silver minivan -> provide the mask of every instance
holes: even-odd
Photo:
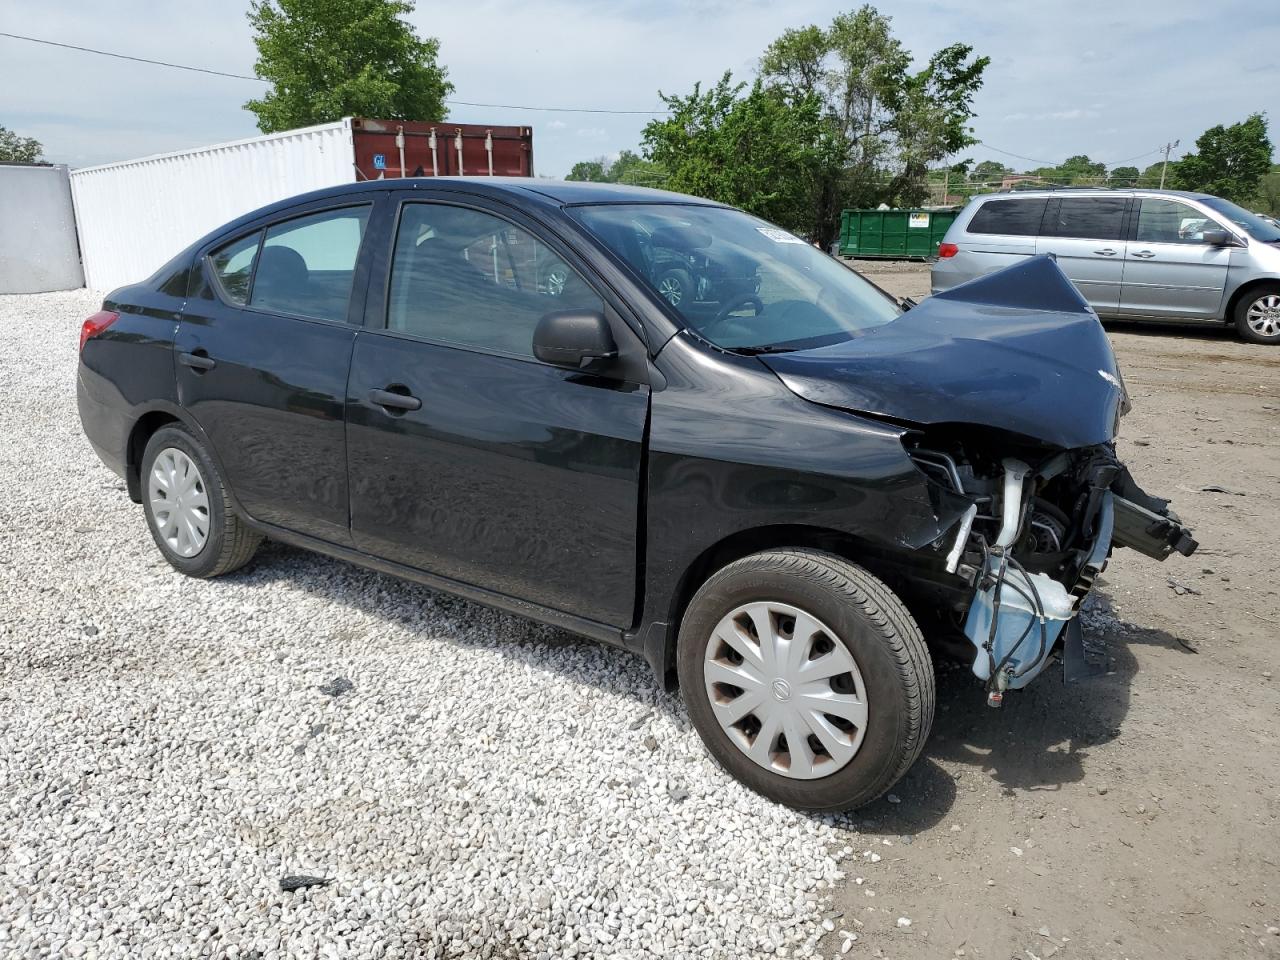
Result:
[[[937,294],[1036,254],[1051,254],[1100,317],[1125,319],[1233,323],[1242,339],[1260,344],[1280,344],[1280,228],[1228,201],[1208,195],[1166,190],[1063,189],[1048,191],[1023,191],[976,196],[964,207],[942,241],[931,274],[931,290]]]

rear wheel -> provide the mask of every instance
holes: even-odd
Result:
[[[205,450],[189,431],[180,426],[170,425],[157,430],[148,441],[141,463],[144,513],[155,543],[168,562],[182,572],[195,577],[213,577],[238,569],[251,559],[263,537],[248,528],[235,511],[215,466]]]
[[[867,804],[889,789],[919,756],[931,725],[934,707],[934,670],[920,631],[901,601],[879,580],[856,565],[830,554],[804,550],[781,550],[751,555],[716,572],[693,597],[680,629],[677,656],[680,684],[692,721],[715,759],[739,780],[769,798],[803,810],[842,810]]]
[[[1237,331],[1241,338],[1249,342],[1270,345],[1280,344],[1280,285],[1272,285],[1258,288],[1245,295],[1236,306],[1235,319]]]

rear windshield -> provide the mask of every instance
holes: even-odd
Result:
[[[1258,216],[1224,199],[1212,197],[1199,200],[1203,205],[1220,214],[1245,231],[1254,239],[1265,242],[1280,242],[1280,229]]]
[[[967,233],[1023,236],[1034,236],[1038,235],[1048,200],[1041,198],[992,200],[987,201],[979,207],[967,229]]]
[[[569,212],[658,295],[689,328],[718,347],[747,352],[782,352],[843,342],[900,317],[903,309],[891,298],[839,262],[790,233],[738,210],[677,204],[610,204],[573,207]]]

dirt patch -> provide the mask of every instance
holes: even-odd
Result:
[[[1160,564],[1123,549],[1113,557],[1085,619],[1086,630],[1106,638],[1111,660],[1108,675],[1068,686],[1049,674],[997,711],[987,709],[977,682],[963,668],[942,668],[937,719],[927,753],[888,799],[861,812],[850,834],[845,886],[837,891],[835,931],[822,942],[823,956],[840,956],[844,930],[859,935],[846,956],[1024,958],[1280,957],[1280,886],[1280,731],[1280,679],[1275,645],[1280,632],[1277,545],[1280,541],[1280,350],[1239,343],[1227,330],[1119,324],[1108,327],[1135,408],[1123,422],[1117,449],[1147,490],[1170,499],[1201,540],[1198,554]],[[854,264],[875,282],[898,296],[927,296],[929,268]]]

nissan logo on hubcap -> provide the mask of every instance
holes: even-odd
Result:
[[[790,687],[786,680],[779,678],[774,681],[772,685],[773,696],[779,701],[786,701],[790,699],[791,694]]]

